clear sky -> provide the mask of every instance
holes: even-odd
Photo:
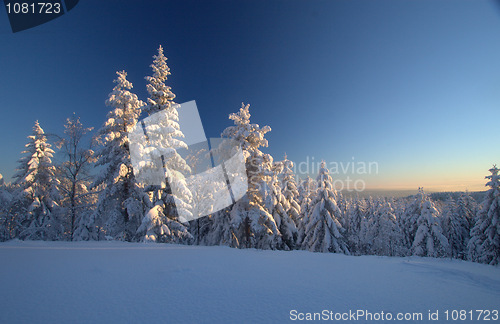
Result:
[[[46,132],[61,133],[65,119],[75,111],[87,126],[101,127],[108,110],[104,102],[112,88],[116,70],[126,70],[137,94],[143,101],[147,98],[144,76],[152,74],[149,66],[159,45],[163,45],[172,74],[168,82],[180,103],[195,99],[208,137],[216,137],[231,123],[227,115],[238,110],[242,102],[250,103],[253,122],[272,127],[268,137],[270,146],[266,151],[279,161],[286,152],[289,159],[298,163],[310,160],[343,163],[378,163],[378,173],[368,175],[350,175],[351,179],[363,179],[367,188],[414,189],[421,186],[429,190],[483,190],[484,177],[493,163],[500,163],[498,116],[500,109],[500,1],[466,0],[436,0],[224,1],[91,1],[82,0],[73,10],[61,17],[36,28],[12,34],[4,7],[0,5],[0,172],[8,179],[13,173],[18,159],[35,120],[39,120]],[[350,174],[340,174],[333,177],[343,179]]]

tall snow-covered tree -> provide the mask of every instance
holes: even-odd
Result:
[[[469,223],[462,213],[458,213],[458,207],[453,198],[451,196],[447,201],[442,214],[442,226],[443,232],[448,241],[450,249],[450,256],[454,258],[458,258],[462,259],[466,256],[465,249],[468,242],[469,230]]]
[[[302,248],[316,252],[332,252],[350,254],[346,241],[343,235],[345,231],[338,220],[341,214],[336,202],[336,195],[335,190],[332,185],[332,179],[324,161],[321,164],[317,180],[318,186],[316,195],[312,201],[312,209],[306,220],[305,229],[305,236],[302,242]]]
[[[97,159],[97,165],[102,167],[90,189],[102,187],[95,212],[89,221],[94,222],[94,226],[102,227],[106,236],[120,240],[133,241],[143,216],[143,190],[136,180],[133,171],[130,154],[128,134],[136,124],[140,115],[143,102],[138,99],[136,95],[129,91],[134,86],[126,78],[127,74],[125,71],[117,72],[116,85],[106,101],[106,105],[112,108],[107,116],[107,120],[98,132],[101,146],[96,153]]]
[[[301,183],[299,187],[299,195],[300,209],[301,211],[298,218],[297,223],[298,234],[297,245],[300,247],[305,236],[305,225],[307,222],[307,218],[313,208],[312,203],[313,199],[316,194],[317,184],[313,179],[308,176]]]
[[[469,233],[473,226],[474,226],[475,218],[477,211],[478,206],[476,201],[470,196],[469,192],[465,192],[460,195],[456,203],[456,212],[458,217],[462,218],[466,220],[468,224],[467,228]]]
[[[399,229],[393,209],[389,201],[382,201],[379,205],[375,214],[371,219],[371,223],[369,226],[369,234],[371,238],[371,253],[376,255],[395,256],[399,254],[400,236]]]
[[[95,195],[91,192],[88,189],[92,182],[91,165],[95,162],[93,146],[95,141],[89,140],[86,142],[86,137],[93,128],[88,128],[84,127],[79,118],[74,115],[66,120],[64,134],[56,144],[63,156],[63,160],[58,167],[58,177],[60,181],[60,188],[62,199],[62,204],[67,222],[69,240],[82,240],[97,239],[96,232],[92,226],[87,227],[82,218],[87,218],[92,211],[93,204],[96,202]]]
[[[357,196],[349,206],[347,214],[347,226],[346,230],[349,249],[352,254],[359,255],[363,253],[362,244],[363,243],[361,235],[366,212],[367,208],[365,200],[358,197]]]
[[[12,239],[15,235],[14,230],[17,226],[13,226],[15,220],[11,217],[9,208],[12,200],[12,195],[9,189],[10,189],[5,183],[2,175],[0,173],[0,242]]]
[[[286,211],[290,216],[295,223],[297,223],[300,216],[301,209],[299,199],[299,193],[295,175],[293,170],[294,164],[292,161],[288,160],[285,154],[285,159],[282,161],[283,167],[280,177],[282,192],[284,197],[288,203],[289,207]]]
[[[283,191],[282,184],[279,178],[284,171],[285,164],[287,161],[285,158],[285,161],[275,162],[272,169],[273,173],[271,176],[269,185],[271,189],[270,193],[266,198],[266,209],[270,211],[276,224],[281,234],[284,245],[282,248],[286,250],[290,250],[295,248],[298,232],[294,218],[297,218],[300,211],[298,204],[292,205],[294,203],[292,190],[291,188],[287,191],[292,200],[288,199]]]
[[[170,74],[170,69],[167,64],[167,59],[164,55],[164,52],[161,44],[158,50],[158,55],[153,56],[154,60],[151,66],[154,75],[145,77],[148,84],[146,85],[149,96],[147,101],[147,105],[143,106],[142,109],[148,116],[152,115],[157,112],[170,109],[175,104],[173,101],[176,96],[171,90],[171,88],[165,84]]]
[[[500,179],[499,170],[495,165],[489,170],[491,174],[485,177],[489,180],[486,185],[490,187],[482,204],[480,209],[475,218],[475,224],[471,231],[471,237],[468,246],[469,259],[473,261],[495,265],[500,264]]]
[[[282,237],[278,227],[272,215],[266,207],[266,197],[271,191],[269,184],[273,175],[273,158],[268,154],[263,153],[259,148],[268,146],[268,142],[264,135],[272,129],[268,126],[261,127],[250,122],[249,105],[242,105],[238,113],[231,114],[229,118],[236,124],[227,128],[222,132],[222,137],[233,139],[240,145],[244,155],[248,182],[248,190],[246,195],[234,204],[230,212],[231,220],[231,228],[233,235],[234,245],[241,248],[279,249],[283,247]]]
[[[418,191],[409,204],[404,207],[404,212],[401,216],[399,220],[399,225],[401,229],[402,233],[402,248],[407,250],[407,253],[411,254],[411,248],[414,241],[418,226],[417,220],[421,216],[423,204],[424,204],[426,196],[422,188],[418,188]]]
[[[449,245],[448,241],[444,235],[438,218],[439,213],[434,204],[429,197],[425,197],[420,216],[417,220],[417,224],[418,226],[412,246],[413,255],[435,257],[446,257],[449,253]]]
[[[341,191],[336,191],[336,199],[340,212],[340,216],[339,214],[338,220],[341,224],[344,229],[347,229],[348,223],[347,225],[347,220],[348,202],[346,198],[342,193]]]
[[[189,148],[182,140],[184,136],[179,124],[178,105],[173,102],[175,96],[165,82],[170,74],[170,70],[166,63],[166,58],[163,53],[163,48],[160,46],[152,64],[153,75],[146,77],[149,97],[143,111],[150,116],[161,113],[161,117],[156,118],[154,123],[144,126],[144,130],[148,135],[148,145],[161,153],[165,180],[162,186],[150,186],[146,188],[152,198],[150,210],[146,213],[138,230],[138,234],[146,241],[186,243],[191,243],[193,238],[188,229],[187,220],[191,220],[193,216],[191,203],[193,198],[191,192],[188,188],[185,177],[191,170],[183,157],[179,154],[179,150]]]
[[[214,203],[217,198],[215,193],[221,190],[227,190],[227,184],[224,182],[209,182],[202,178],[200,179],[193,177],[188,179],[188,184],[192,194],[192,214],[198,216],[204,215],[206,216],[196,218],[189,223],[189,231],[193,237],[193,243],[197,245],[213,245],[219,243],[212,243],[213,237],[207,237],[212,230],[213,220],[216,212]],[[208,148],[204,147],[202,148],[194,146],[194,150],[190,150],[185,160],[189,165],[194,175],[198,175],[213,170],[211,163],[207,161],[210,157]]]
[[[18,237],[23,239],[40,240],[55,240],[60,239],[63,231],[62,226],[58,217],[58,203],[60,199],[58,188],[59,183],[55,175],[56,169],[51,161],[54,153],[40,124],[36,121],[34,126],[32,135],[28,136],[29,141],[26,145],[26,150],[22,152],[24,155],[19,161],[19,166],[14,177],[17,187],[17,191],[14,198],[14,202],[16,215],[22,227]]]

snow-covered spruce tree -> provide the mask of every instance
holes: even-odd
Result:
[[[450,256],[454,258],[464,259],[466,254],[465,249],[468,242],[469,230],[469,225],[468,220],[464,217],[462,213],[458,213],[458,207],[451,196],[447,201],[442,214],[442,226],[443,232],[447,239],[450,247]]]
[[[460,195],[456,203],[456,213],[460,218],[464,218],[467,222],[468,227],[467,228],[470,235],[470,230],[471,230],[475,223],[475,216],[478,210],[478,205],[476,201],[470,196],[469,192],[465,192]],[[468,235],[467,244],[469,237]]]
[[[404,212],[399,220],[399,226],[401,230],[402,236],[402,249],[406,249],[407,254],[411,254],[412,245],[415,240],[415,236],[418,226],[417,221],[421,214],[423,205],[426,197],[422,187],[421,189],[419,186],[417,194],[413,198],[404,208]]]
[[[359,235],[361,243],[361,248],[362,254],[369,255],[374,255],[375,253],[373,249],[374,241],[374,237],[378,231],[377,227],[379,222],[380,212],[383,204],[381,198],[374,198],[370,197],[367,201],[368,206],[364,218],[362,219],[361,228]]]
[[[500,262],[500,179],[499,170],[495,165],[489,170],[491,175],[485,177],[489,180],[486,185],[490,187],[483,202],[480,209],[475,218],[475,224],[471,231],[471,237],[468,246],[468,255],[470,260],[493,265],[498,265]]]
[[[16,226],[13,226],[12,222],[14,221],[10,214],[9,207],[13,198],[8,186],[5,183],[2,175],[0,173],[0,242],[8,240],[14,238],[14,234],[13,230],[14,230]]]
[[[317,186],[317,185],[316,181],[308,176],[306,176],[306,177],[300,184],[300,185],[298,189],[299,195],[298,199],[301,207],[301,213],[303,213],[303,210],[302,205],[304,201],[306,201],[311,198],[311,194],[312,195],[316,192]]]
[[[175,94],[172,92],[170,87],[165,84],[170,74],[170,69],[167,64],[167,59],[164,55],[164,52],[161,44],[158,50],[158,55],[153,55],[154,61],[150,66],[153,71],[153,75],[145,77],[148,84],[146,85],[149,96],[147,100],[147,105],[143,106],[142,109],[148,116],[150,116],[157,112],[170,109],[174,104]]]
[[[118,240],[135,241],[136,233],[143,216],[143,190],[137,182],[134,175],[130,156],[128,134],[136,124],[141,113],[140,109],[143,104],[136,95],[128,91],[134,86],[126,78],[126,71],[117,72],[116,85],[106,101],[106,105],[112,109],[107,116],[107,120],[98,132],[101,147],[96,151],[97,165],[103,167],[90,188],[90,190],[101,187],[96,209],[89,221],[94,222],[93,226],[102,227],[105,236]]]
[[[27,210],[27,204],[28,202],[24,194],[20,194],[19,186],[13,183],[10,183],[6,185],[4,184],[0,193],[4,197],[3,200],[6,204],[2,208],[4,211],[0,226],[4,232],[4,240],[8,240],[18,238],[19,234],[22,229],[22,225],[21,223],[25,218]]]
[[[225,208],[203,218],[206,218],[201,226],[200,231],[205,231],[200,240],[200,245],[220,245],[238,248],[239,247],[239,242],[234,230],[231,212],[234,205],[232,205]]]
[[[97,234],[95,228],[92,224],[86,224],[89,217],[96,202],[96,195],[88,190],[89,187],[92,183],[92,176],[90,170],[91,166],[95,161],[94,153],[93,149],[94,141],[90,140],[86,143],[86,137],[93,128],[87,128],[80,122],[80,118],[74,115],[66,120],[64,134],[56,144],[63,156],[63,160],[58,167],[58,177],[60,181],[60,190],[62,198],[62,204],[67,231],[70,240],[84,240],[97,239]]]
[[[257,124],[250,123],[249,105],[242,105],[238,113],[233,113],[228,117],[236,124],[227,128],[222,132],[222,137],[233,139],[241,146],[245,160],[248,183],[248,190],[246,195],[235,203],[231,209],[230,215],[231,219],[231,225],[222,228],[231,228],[233,241],[230,245],[242,248],[279,249],[283,247],[283,243],[281,235],[273,217],[265,205],[266,196],[271,192],[268,184],[273,176],[273,158],[268,154],[263,153],[259,148],[268,146],[268,142],[264,135],[272,129],[268,126],[261,127]]]
[[[51,160],[54,153],[43,130],[37,120],[34,125],[32,135],[28,136],[29,141],[26,145],[26,150],[22,152],[24,155],[19,161],[19,166],[14,177],[17,188],[14,198],[15,215],[21,225],[21,229],[19,234],[19,238],[33,240],[56,240],[61,239],[63,232],[63,227],[60,222],[58,212],[58,204],[60,200],[58,189],[58,181],[55,176],[56,170]]]
[[[273,164],[272,174],[269,185],[271,192],[266,197],[266,209],[270,211],[276,224],[282,236],[282,239],[284,244],[283,249],[287,250],[291,250],[295,248],[298,234],[297,228],[293,216],[294,215],[298,216],[298,212],[297,207],[300,208],[298,205],[292,206],[290,200],[288,200],[283,192],[282,183],[279,179],[283,171],[284,173],[284,165],[285,161],[280,161]]]
[[[336,191],[336,199],[340,212],[340,216],[339,214],[338,220],[344,229],[348,228],[347,227],[347,220],[348,202],[346,198],[344,196],[341,191]]]
[[[417,224],[418,226],[412,246],[412,255],[434,257],[445,257],[449,255],[449,245],[448,241],[444,235],[440,224],[439,213],[434,204],[429,197],[425,196],[420,216],[417,220]]]
[[[400,243],[400,237],[399,228],[396,221],[396,217],[393,209],[389,201],[383,201],[379,206],[375,214],[371,220],[369,236],[371,236],[371,253],[376,255],[387,256],[395,256],[400,254],[398,252]]]
[[[213,244],[207,244],[207,236],[212,231],[214,208],[214,201],[216,198],[214,195],[214,191],[221,190],[221,186],[227,193],[227,185],[225,182],[221,183],[202,181],[194,177],[188,179],[188,184],[192,194],[192,214],[198,216],[205,215],[207,216],[199,217],[189,222],[189,232],[193,237],[193,244],[198,245],[215,245]],[[207,148],[200,149],[195,147],[194,151],[189,149],[189,153],[185,159],[189,165],[193,174],[197,175],[207,171],[213,170],[206,160],[210,157],[210,155]]]
[[[358,197],[356,197],[350,205],[348,210],[347,217],[347,237],[349,249],[352,254],[357,255],[361,255],[363,251],[362,250],[362,245],[361,232],[363,223],[367,208],[365,200]]]
[[[312,202],[316,194],[317,184],[314,179],[311,179],[308,175],[305,180],[303,180],[299,188],[300,213],[297,222],[298,235],[297,244],[300,247],[305,236],[305,225],[307,222],[308,215],[310,214],[313,207]]]
[[[336,194],[332,184],[332,179],[324,161],[321,164],[317,181],[318,185],[316,197],[312,201],[312,209],[306,220],[305,229],[305,235],[301,248],[316,252],[332,252],[349,254],[349,252],[346,241],[343,235],[345,231],[337,219],[341,214],[336,202]]]
[[[192,243],[193,238],[188,229],[188,224],[183,224],[182,220],[192,220],[191,206],[192,194],[188,188],[184,176],[179,172],[187,173],[191,171],[185,159],[176,151],[189,148],[182,140],[184,136],[179,125],[178,106],[173,101],[175,96],[165,82],[170,74],[170,70],[166,63],[167,58],[163,55],[163,48],[160,46],[152,64],[153,75],[145,78],[148,82],[147,89],[149,96],[147,103],[142,109],[147,115],[151,116],[157,113],[163,113],[162,117],[157,119],[157,124],[146,126],[145,130],[149,137],[149,146],[162,150],[162,161],[165,173],[164,186],[150,186],[146,187],[150,197],[149,210],[145,215],[137,232],[144,242]],[[172,190],[173,186],[178,189],[173,194]]]
[[[375,199],[370,196],[366,199],[364,199],[364,207],[360,211],[362,214],[360,229],[358,234],[359,240],[359,255],[369,255],[373,254],[372,249],[373,239],[370,233],[371,229],[370,227],[373,223],[373,219],[377,213],[380,203],[379,198]]]
[[[295,175],[293,170],[294,164],[292,161],[288,160],[286,154],[283,162],[283,168],[280,174],[280,178],[282,193],[285,199],[288,203],[289,207],[286,211],[290,216],[295,223],[297,223],[300,216],[301,209],[299,201],[299,193]]]

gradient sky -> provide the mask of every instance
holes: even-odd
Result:
[[[74,112],[82,117],[83,124],[100,128],[108,110],[104,102],[112,88],[116,70],[126,70],[137,94],[144,101],[147,97],[144,76],[151,74],[150,65],[159,45],[163,45],[172,74],[168,82],[180,103],[196,99],[207,137],[217,137],[229,124],[228,115],[238,110],[242,102],[250,103],[253,122],[271,126],[268,151],[279,161],[285,153],[296,163],[308,160],[333,162],[378,162],[378,175],[351,175],[352,179],[364,179],[368,188],[413,189],[421,186],[429,190],[483,190],[485,182],[484,177],[493,163],[500,163],[498,116],[500,105],[500,6],[498,1],[466,0],[419,0],[243,1],[81,1],[73,10],[61,17],[39,27],[12,34],[4,7],[0,6],[0,172],[8,179],[13,173],[18,159],[35,120],[39,120],[46,132],[61,133],[65,119]],[[347,175],[333,175],[340,179]]]

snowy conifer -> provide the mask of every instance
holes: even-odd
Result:
[[[302,248],[312,251],[319,252],[332,252],[349,254],[349,251],[344,236],[343,238],[344,230],[338,220],[340,212],[336,202],[336,194],[332,184],[332,179],[324,161],[322,161],[317,181],[318,185],[316,197],[312,201],[312,209],[306,220],[305,229],[305,236],[302,242]]]
[[[232,226],[232,219],[231,212],[233,205],[218,211],[211,215],[205,217],[203,218],[207,218],[204,222],[206,232],[200,239],[200,245],[221,245],[233,247],[238,247],[239,242],[235,234],[235,230]]]
[[[147,105],[143,106],[142,110],[148,114],[149,116],[155,113],[166,109],[168,110],[175,104],[172,100],[176,97],[172,92],[170,87],[164,84],[170,74],[170,69],[166,63],[167,59],[164,55],[162,46],[160,46],[158,50],[158,55],[153,56],[154,60],[151,66],[154,75],[145,77],[148,83],[146,87],[149,94],[149,97],[147,101]]]
[[[355,255],[359,255],[363,252],[362,249],[362,245],[361,232],[363,223],[367,208],[365,200],[358,197],[356,197],[349,207],[347,215],[347,238],[350,252]]]
[[[489,170],[491,175],[485,177],[489,180],[486,185],[490,187],[478,213],[475,219],[475,224],[471,231],[471,237],[468,246],[469,258],[473,261],[495,265],[500,264],[500,179],[499,170],[495,165]]]
[[[234,204],[230,212],[231,220],[231,228],[234,235],[235,245],[241,248],[279,249],[283,247],[283,242],[277,225],[272,215],[266,207],[266,197],[272,192],[268,184],[273,176],[273,158],[268,154],[263,153],[259,148],[268,146],[268,141],[264,138],[265,134],[271,130],[269,126],[261,127],[257,124],[250,123],[249,105],[242,105],[238,113],[231,114],[229,118],[234,121],[235,125],[226,128],[222,134],[223,137],[230,138],[239,143],[244,154],[248,181],[248,190],[246,195]]]
[[[307,222],[308,215],[310,214],[313,207],[312,202],[316,194],[317,184],[314,180],[307,176],[305,180],[303,180],[299,188],[299,198],[301,211],[298,218],[297,223],[298,234],[297,245],[300,247],[305,236],[305,225]]]
[[[19,166],[14,177],[17,190],[14,200],[16,216],[22,227],[18,237],[23,239],[38,240],[56,240],[61,238],[63,229],[58,218],[58,203],[60,199],[58,191],[58,181],[55,174],[56,170],[51,160],[54,153],[43,130],[37,120],[34,125],[32,135],[28,136],[29,141],[26,145],[26,150],[22,152],[24,155],[19,161]]]
[[[426,197],[423,188],[419,188],[417,194],[412,198],[411,202],[404,207],[404,212],[401,216],[399,220],[399,225],[401,229],[402,235],[402,248],[407,250],[407,253],[411,253],[411,248],[413,243],[415,239],[415,235],[418,227],[417,221],[421,214],[423,205]]]
[[[435,257],[446,257],[449,253],[449,245],[448,241],[444,235],[438,218],[439,213],[434,204],[429,197],[425,197],[420,216],[417,220],[417,224],[418,226],[412,246],[413,255]]]
[[[270,211],[279,230],[282,236],[282,239],[284,244],[283,249],[290,250],[295,248],[298,233],[294,218],[298,217],[299,208],[298,204],[292,207],[293,199],[292,201],[286,198],[285,194],[282,192],[284,188],[281,187],[282,182],[279,180],[280,176],[284,171],[284,166],[287,161],[285,157],[285,161],[275,162],[273,165],[273,174],[271,177],[269,185],[271,189],[266,205],[266,209]],[[290,188],[288,194],[293,198],[292,194]]]
[[[399,230],[393,208],[389,202],[385,201],[380,203],[378,209],[371,219],[370,229],[371,245],[370,244],[371,254],[389,256],[394,256],[398,255],[400,240]]]
[[[9,208],[12,200],[12,195],[9,189],[11,189],[5,183],[2,175],[0,173],[0,242],[12,239],[15,235],[14,230],[16,226],[13,226],[14,219],[11,216]]]
[[[165,175],[165,182],[162,187],[151,187],[145,188],[150,191],[151,203],[151,209],[146,213],[138,230],[138,234],[146,241],[185,243],[190,243],[194,239],[188,230],[188,224],[182,224],[183,221],[191,220],[193,216],[191,210],[192,194],[187,185],[185,177],[191,170],[183,157],[179,154],[177,150],[189,148],[182,140],[184,136],[179,125],[178,105],[173,102],[175,96],[169,87],[165,85],[170,70],[166,63],[166,58],[163,54],[163,48],[160,46],[152,64],[153,76],[146,77],[149,96],[147,105],[142,108],[149,116],[161,113],[161,118],[155,118],[155,122],[150,125],[145,125],[144,131],[148,134],[148,145],[161,151]]]
[[[299,201],[299,193],[295,176],[293,169],[294,165],[292,161],[288,160],[285,154],[285,158],[282,162],[283,164],[283,168],[280,174],[280,179],[281,183],[282,193],[284,197],[288,203],[289,207],[286,211],[290,216],[295,223],[297,223],[300,215],[301,209]]]
[[[140,224],[143,214],[143,193],[142,189],[135,179],[130,157],[128,134],[137,123],[143,103],[137,96],[129,91],[133,86],[126,78],[126,71],[117,72],[116,84],[105,103],[112,109],[107,116],[107,120],[98,132],[101,145],[100,149],[96,152],[98,166],[102,166],[101,171],[90,188],[103,187],[99,195],[99,200],[94,214],[91,220],[96,221],[95,226],[103,227],[106,236],[116,239],[129,241],[134,240],[135,233]]]
[[[442,216],[442,224],[443,232],[447,239],[450,247],[450,257],[463,259],[465,256],[465,248],[468,242],[469,230],[469,223],[462,213],[458,213],[458,207],[451,196],[446,203]]]
[[[478,209],[478,205],[476,201],[470,196],[469,192],[465,192],[460,195],[456,203],[456,211],[458,217],[462,218],[466,220],[468,224],[467,228],[469,233],[473,226],[474,226],[475,218]]]

